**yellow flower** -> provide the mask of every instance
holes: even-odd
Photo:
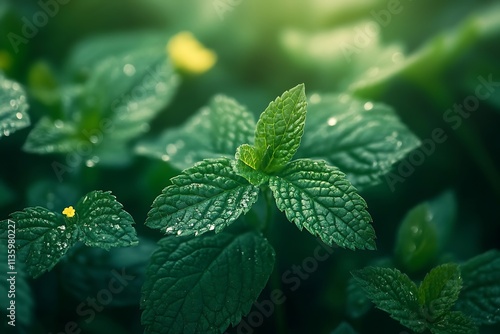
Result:
[[[75,213],[75,209],[71,206],[67,207],[61,212],[67,217],[70,218],[74,217]]]
[[[217,57],[213,51],[205,48],[190,32],[180,32],[171,38],[166,47],[167,52],[175,67],[186,72],[196,74],[201,74],[212,68],[216,61]]]

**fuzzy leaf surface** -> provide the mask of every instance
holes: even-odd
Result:
[[[404,158],[406,154],[420,145],[420,141],[400,120],[398,116],[392,108],[383,104],[360,100],[344,95],[316,95],[308,105],[308,116],[305,128],[305,133],[297,155],[306,158],[322,159],[346,173],[353,185],[360,188],[376,184],[381,182],[380,177],[390,171],[391,166],[396,162]]]
[[[90,247],[99,247],[108,250],[112,247],[124,247],[137,245],[138,241],[135,229],[133,228],[134,221],[131,215],[123,209],[122,204],[117,201],[115,196],[109,192],[97,191],[92,191],[83,197],[76,205],[76,211],[78,215],[78,226],[81,233],[80,240]]]
[[[454,311],[447,314],[444,319],[436,323],[428,324],[432,334],[478,334],[479,332],[478,327],[468,318],[461,312]]]
[[[469,260],[460,266],[462,274],[463,286],[459,299],[457,303],[457,308],[472,318],[477,324],[494,324],[500,322],[500,252],[497,250],[491,250]]]
[[[255,121],[252,114],[243,106],[233,99],[222,95],[217,95],[210,101],[209,105],[200,110],[183,125],[177,128],[166,130],[158,139],[141,141],[135,148],[136,153],[142,155],[163,160],[181,170],[191,167],[195,163],[204,159],[226,157],[233,157],[238,146],[251,141],[255,127]]]
[[[336,168],[327,166],[324,162],[319,162],[305,159],[291,162],[279,175],[270,177],[269,186],[273,192],[278,208],[286,214],[288,220],[296,224],[299,229],[305,228],[311,233],[320,237],[322,241],[330,245],[334,243],[342,247],[353,249],[375,249],[375,232],[371,224],[371,217],[366,209],[366,203],[347,179],[344,174]]]
[[[29,275],[35,278],[54,267],[76,241],[76,227],[73,225],[68,225],[61,214],[57,214],[41,207],[30,207],[11,214],[11,219],[2,221],[0,227],[0,235],[5,239],[11,226],[15,226],[15,236],[16,256],[18,260],[26,264],[26,270]]]
[[[231,160],[226,158],[208,159],[198,163],[191,168],[185,170],[178,176],[171,179],[172,185],[166,187],[153,203],[146,222],[147,227],[160,229],[165,233],[181,235],[201,234],[211,230],[219,232],[236,220],[240,215],[246,213],[257,200],[259,189],[240,176],[234,171]]]
[[[414,282],[412,282],[408,276],[396,269],[377,267],[368,267],[351,273],[375,305],[380,309],[388,313],[391,317],[412,330],[420,333],[424,331],[426,327],[426,323],[420,312],[420,305],[418,301],[418,289]]]
[[[425,277],[419,288],[419,303],[424,306],[424,313],[429,322],[433,322],[440,318],[450,311],[458,298],[462,286],[462,282],[458,265],[454,264],[444,264],[432,269]]]
[[[274,266],[274,251],[269,243],[258,232],[231,233],[226,230],[218,234],[208,234],[198,237],[167,237],[159,241],[159,248],[153,255],[147,271],[147,278],[142,290],[143,296],[140,306],[143,310],[142,321],[147,333],[178,334],[221,334],[230,324],[237,325],[243,315],[249,312],[251,307],[266,284]]]
[[[284,93],[269,105],[259,118],[256,129],[254,145],[257,154],[257,158],[260,162],[259,167],[262,171],[269,173],[278,171],[284,167],[292,158],[295,154],[300,144],[304,129],[306,114],[306,105],[307,105],[304,85],[301,84]]]

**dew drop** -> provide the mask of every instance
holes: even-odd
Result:
[[[9,136],[10,135],[10,131],[8,129],[4,129],[3,132],[4,136]]]
[[[366,111],[372,110],[373,108],[373,103],[371,102],[366,102],[363,107]]]
[[[168,144],[166,148],[166,150],[167,154],[172,155],[173,155],[177,152],[177,148],[176,145],[172,144]]]
[[[124,64],[123,70],[124,74],[130,77],[134,75],[136,72],[136,71],[135,67],[131,64],[126,64],[125,66]]]
[[[64,231],[66,229],[65,225],[60,225],[62,226],[58,226],[57,228],[62,231]]]
[[[311,95],[310,99],[310,103],[312,104],[316,104],[321,102],[321,96],[319,94],[315,93]]]
[[[63,121],[59,120],[57,120],[54,122],[54,126],[57,128],[62,128],[64,125]]]
[[[215,225],[211,224],[210,226],[209,224],[209,230],[211,231],[215,229]]]
[[[96,136],[90,136],[89,141],[94,144],[97,144],[99,140],[100,139]]]
[[[164,155],[162,155],[161,159],[164,161],[169,161],[170,160],[170,156],[166,154]]]
[[[182,230],[178,230],[177,233],[177,235],[181,235],[183,231]]]
[[[166,230],[167,233],[172,231],[174,228],[172,227],[168,227]]]
[[[21,120],[23,118],[23,114],[21,112],[17,112],[16,114],[16,118],[19,120]]]
[[[13,100],[10,100],[10,104],[11,108],[16,109],[18,108],[18,103],[15,99],[11,99]]]
[[[95,165],[95,164],[91,159],[87,159],[89,160],[86,160],[85,165],[90,168],[94,167]]]
[[[337,124],[337,119],[334,117],[330,117],[327,122],[329,126],[333,126]]]

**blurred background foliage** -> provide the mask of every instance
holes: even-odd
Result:
[[[180,125],[218,93],[233,97],[257,116],[272,99],[297,83],[304,82],[309,96],[314,92],[354,94],[369,101],[379,101],[393,106],[405,124],[421,139],[431,138],[433,129],[442,128],[448,137],[415,171],[392,189],[386,181],[362,191],[374,221],[378,250],[374,252],[352,252],[338,249],[292,292],[284,286],[287,301],[280,312],[290,333],[329,333],[345,320],[360,333],[373,333],[375,327],[386,333],[400,333],[406,330],[379,310],[370,309],[363,297],[350,295],[349,271],[375,263],[398,267],[418,280],[433,266],[444,261],[461,261],[500,245],[500,230],[497,210],[500,203],[500,134],[500,87],[496,86],[490,98],[480,101],[479,107],[455,129],[443,118],[446,111],[475,92],[479,75],[500,83],[500,7],[497,1],[402,1],[377,0],[327,1],[197,0],[175,1],[151,0],[77,0],[61,1],[55,14],[16,50],[8,36],[12,32],[22,36],[23,25],[41,10],[41,1],[13,0],[0,2],[0,69],[10,78],[24,85],[28,92],[32,126],[45,116],[54,116],[57,98],[69,93],[66,89],[94,72],[101,58],[127,50],[121,43],[137,50],[153,45],[163,49],[171,36],[187,30],[217,55],[217,62],[211,70],[203,74],[180,73],[181,79],[170,104],[156,116],[141,138],[156,137],[165,130]],[[0,208],[2,217],[28,206],[40,205],[58,211],[91,189],[111,190],[137,221],[136,229],[144,241],[139,251],[115,249],[105,254],[94,250],[78,249],[53,271],[30,283],[35,301],[33,332],[61,332],[68,321],[76,321],[84,333],[141,333],[138,292],[144,269],[159,234],[142,226],[150,204],[178,171],[165,162],[135,155],[134,148],[137,138],[131,138],[108,163],[82,163],[58,181],[52,162],[65,163],[65,154],[33,154],[21,150],[31,127],[0,139]],[[277,253],[276,271],[279,275],[312,254],[319,241],[299,231],[278,213],[270,238]],[[88,323],[74,312],[85,297],[95,295],[102,287],[111,268],[130,267],[140,280],[124,290],[123,295]],[[254,333],[274,333],[276,316],[268,319]],[[81,63],[74,56],[86,46],[87,50]],[[500,327],[483,327],[484,333],[498,333]],[[120,39],[110,34],[131,34]],[[261,296],[270,296],[267,288]]]

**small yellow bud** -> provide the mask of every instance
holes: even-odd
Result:
[[[213,51],[206,48],[189,32],[180,32],[171,38],[166,47],[167,52],[171,60],[175,67],[186,72],[196,74],[201,74],[207,71],[214,66],[217,58],[216,54]]]
[[[71,206],[67,207],[61,212],[67,217],[70,218],[74,217],[75,213],[75,209]]]

